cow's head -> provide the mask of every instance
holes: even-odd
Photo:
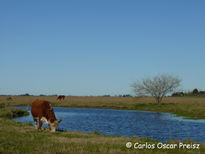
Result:
[[[54,120],[52,121],[53,120],[49,121],[49,125],[50,129],[51,132],[55,132],[58,125],[62,120]]]

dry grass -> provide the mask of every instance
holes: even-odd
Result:
[[[113,103],[155,103],[155,99],[151,97],[112,97],[94,96],[67,96],[66,95],[65,100],[57,100],[57,96],[4,96],[0,96],[0,102],[8,102],[6,103],[12,102],[24,104],[29,104],[33,101],[37,99],[47,100],[54,103],[59,103],[68,105],[68,103],[108,103],[106,104]],[[205,97],[165,97],[163,100],[164,103],[200,103],[205,102]],[[9,101],[7,101],[7,99],[8,97],[12,97],[13,100]]]
[[[155,104],[155,99],[151,97],[98,97],[68,96],[63,100],[59,101],[56,96],[11,96],[13,100],[9,101],[6,99],[10,96],[0,96],[0,104],[2,103],[6,106],[11,105],[22,106],[30,105],[34,100],[39,99],[46,100],[51,102],[53,106],[64,107],[74,107],[97,108],[108,108],[117,109],[138,110],[162,112],[166,112],[175,113],[175,114],[189,117],[196,119],[205,119],[205,97],[166,97],[163,99],[163,103],[159,104]]]

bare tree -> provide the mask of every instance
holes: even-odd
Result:
[[[150,95],[154,97],[157,103],[159,103],[162,101],[163,97],[167,95],[168,93],[172,92],[180,86],[180,84],[181,80],[177,77],[174,77],[170,75],[160,75],[152,78],[148,78],[144,79],[140,82],[135,82],[131,85],[133,89],[135,94],[138,96],[150,96]]]

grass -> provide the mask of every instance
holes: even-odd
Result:
[[[11,118],[9,119],[13,118],[23,116],[29,115],[29,113],[19,109],[7,108],[2,108],[4,107],[0,108],[0,114],[1,112],[0,117],[1,118]]]
[[[0,110],[0,153],[57,153],[88,154],[93,154],[97,153],[104,154],[122,154],[126,153],[131,154],[138,153],[142,154],[153,153],[158,154],[162,153],[171,154],[175,153],[184,154],[188,153],[192,154],[199,153],[205,153],[205,143],[202,143],[199,150],[182,149],[176,148],[171,150],[163,149],[137,149],[131,148],[129,149],[124,145],[128,142],[136,143],[137,142],[142,144],[147,142],[149,144],[158,144],[159,142],[149,139],[133,137],[134,138],[122,137],[117,137],[105,135],[102,135],[97,132],[89,133],[76,132],[66,131],[59,131],[55,133],[51,133],[46,130],[42,131],[37,130],[29,124],[20,123],[12,120],[13,116],[22,116],[28,113],[25,111],[3,107]],[[169,143],[174,143],[178,144],[179,141],[169,141]],[[191,141],[187,141],[183,143],[191,143]]]
[[[6,106],[16,105],[17,106],[22,106],[31,105],[32,102],[37,99],[41,99],[50,101],[53,106],[62,107],[93,108],[103,108],[134,110],[150,111],[159,112],[167,112],[172,113],[192,119],[205,119],[205,97],[166,97],[163,99],[163,103],[159,104],[155,104],[155,99],[151,97],[146,97],[142,98],[138,97],[99,97],[101,96],[95,97],[87,97],[67,96],[64,100],[60,101],[56,99],[58,97],[54,96],[10,96],[14,99],[12,101],[8,101],[5,99],[9,96],[0,96],[0,103],[4,104]]]

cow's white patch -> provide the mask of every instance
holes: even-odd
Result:
[[[41,120],[42,121],[46,122],[45,123],[45,124],[49,124],[48,119],[47,121],[46,117],[42,117]]]

